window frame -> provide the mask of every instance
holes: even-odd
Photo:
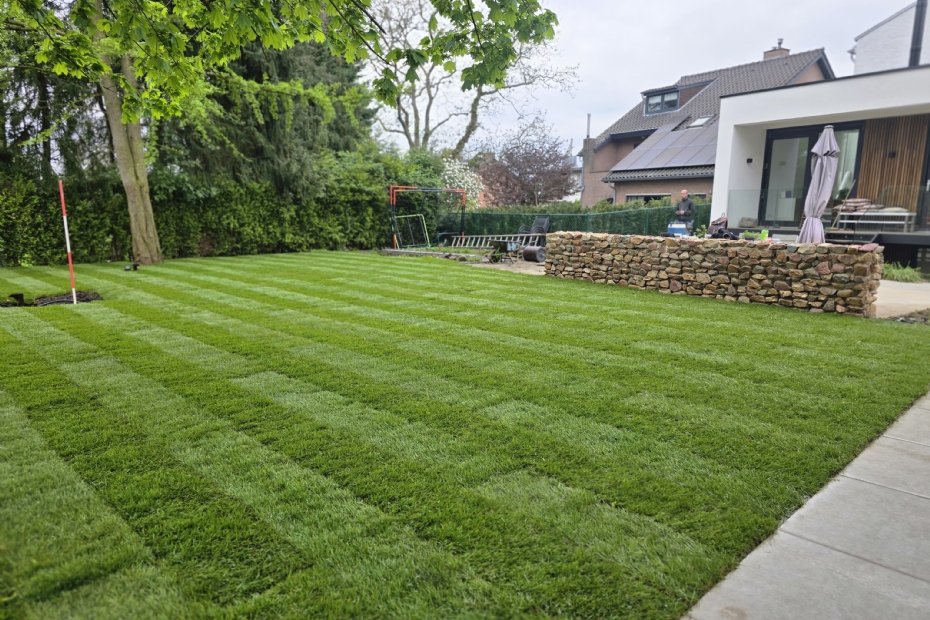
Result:
[[[807,137],[809,141],[809,149],[813,147],[827,125],[832,125],[835,131],[858,130],[859,136],[854,164],[855,178],[858,179],[861,173],[860,169],[866,126],[866,120],[844,122],[788,127],[767,130],[764,152],[762,177],[760,187],[760,197],[757,217],[760,225],[788,227],[794,227],[795,223],[785,224],[764,219],[765,211],[765,197],[769,187],[771,171],[772,149],[775,140]],[[806,196],[809,189],[811,180],[810,152],[808,158],[803,185],[802,196]],[[852,198],[857,197],[857,181],[852,187],[847,197]],[[800,227],[799,221],[795,226]]]
[[[656,198],[661,199],[666,197],[671,198],[671,193],[667,194],[625,194],[624,204],[637,201],[648,202],[645,198],[654,199]]]
[[[648,115],[657,114],[678,110],[680,105],[680,91],[678,89],[657,93],[651,93],[645,96],[644,101],[644,113]],[[658,110],[650,111],[650,100],[658,97]],[[667,107],[667,97],[672,94],[675,102],[675,107]]]

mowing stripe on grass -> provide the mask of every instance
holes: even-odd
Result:
[[[627,372],[620,374],[620,359],[612,369],[576,360],[584,355],[583,350],[579,350],[577,355],[561,357],[555,354],[548,357],[554,369],[549,372],[558,373],[561,365],[560,382],[566,384],[552,389],[563,388],[576,393],[581,392],[591,405],[600,405],[586,409],[585,415],[607,416],[603,421],[614,424],[617,420],[615,413],[619,407],[624,410],[624,394],[639,397],[643,391],[642,387],[664,382],[677,392],[685,392],[678,398],[688,398],[701,391],[709,391],[712,397],[717,398],[721,392],[740,393],[752,388],[742,380],[728,379],[696,381],[684,379],[657,362],[644,369],[642,360],[633,368],[626,368]],[[732,450],[757,450],[746,442],[754,442],[754,437],[740,437],[741,423],[723,433],[709,431],[697,423],[678,430],[670,423],[676,421],[673,416],[666,431],[669,437],[679,434],[695,435],[706,438],[706,449],[711,449],[716,445],[722,445],[725,458],[718,458],[721,463],[732,459]],[[775,397],[770,394],[757,396],[761,402],[792,402],[796,405],[790,410],[773,410],[769,407],[739,411],[741,416],[760,417],[765,421],[777,421],[780,425],[795,419],[802,424],[813,417],[799,404],[814,397],[823,401],[821,397],[788,393]],[[169,290],[184,290],[193,301],[187,302],[196,305],[204,303],[199,297],[206,297],[230,307],[234,307],[234,301],[229,294],[208,289],[202,293],[200,289],[183,284],[174,284]],[[647,421],[655,417],[655,412],[650,408],[639,412],[639,419]],[[491,339],[490,335],[475,329],[471,344],[482,338]],[[266,313],[249,316],[252,322],[267,321]],[[483,347],[488,353],[499,352],[501,345],[494,346],[489,343]],[[434,331],[430,336],[436,339],[445,338],[444,333]],[[834,408],[842,408],[844,403],[833,400],[829,404]],[[802,450],[798,454],[803,458],[806,454],[812,461],[818,459]],[[544,398],[539,390],[534,390],[529,398],[535,397]],[[626,407],[623,413],[630,414],[638,413],[632,407]],[[619,420],[621,424],[629,423],[629,414]],[[558,399],[558,395],[546,394],[546,400]],[[563,404],[570,409],[574,395]],[[285,325],[280,325],[275,321],[270,324],[293,331]],[[874,427],[874,421],[865,419],[864,424]],[[380,324],[385,325],[390,318],[384,316]],[[398,321],[403,321],[404,317],[398,313]],[[305,317],[303,323],[313,322]],[[280,306],[284,303],[270,300]],[[861,384],[858,390],[867,390]],[[611,391],[604,391],[609,385]],[[781,450],[775,450],[777,456]],[[459,339],[452,338],[453,343]],[[294,314],[288,313],[289,318]]]
[[[805,450],[801,450],[800,449],[799,454],[804,455],[808,455],[810,454],[804,451]],[[648,411],[644,413],[650,416],[648,417],[653,417],[651,411]],[[742,444],[743,445],[747,445],[745,441],[741,441],[743,442],[737,442]],[[673,412],[678,410],[678,408],[672,408],[671,411],[674,411]],[[608,406],[612,405],[614,403],[608,403]],[[701,416],[706,418],[706,414],[703,416]],[[675,429],[671,429],[672,431]]]
[[[276,448],[291,452],[305,452],[308,458],[332,468],[329,474],[376,497],[407,520],[419,521],[429,535],[446,539],[469,550],[466,556],[480,564],[491,562],[499,575],[496,588],[508,583],[532,600],[526,611],[550,608],[554,600],[571,601],[575,595],[581,600],[605,602],[617,598],[616,585],[625,582],[624,592],[644,602],[653,599],[658,595],[643,579],[650,566],[629,567],[576,561],[566,564],[556,555],[536,556],[524,548],[527,540],[545,539],[547,544],[561,547],[564,543],[560,536],[526,529],[521,519],[515,519],[507,510],[497,514],[476,496],[470,496],[457,481],[450,479],[439,470],[426,470],[418,463],[404,463],[370,450],[360,453],[339,445],[317,446],[314,451],[294,444],[295,435],[286,427],[283,433],[291,445],[285,446],[275,443]],[[705,566],[696,572],[675,577],[683,584],[679,587],[688,593],[687,602],[725,569],[723,557],[689,541],[679,552],[691,557],[692,549],[701,551],[688,563],[692,567]],[[653,523],[648,533],[643,531],[641,545],[659,539],[688,540]],[[452,531],[445,527],[452,515],[458,515],[460,524]],[[363,460],[370,454],[372,458],[365,468],[365,462],[346,467],[348,462]],[[553,574],[562,575],[555,590],[550,582]],[[684,609],[688,603],[681,599],[675,606]],[[494,530],[494,538],[487,540],[487,529]],[[268,430],[262,430],[263,441],[269,441]],[[513,565],[507,570],[501,569],[508,561]],[[519,547],[521,554],[514,555]]]
[[[735,480],[731,474],[720,475],[697,463],[686,454],[678,454],[664,467],[657,467],[663,459],[645,466],[643,451],[659,454],[662,448],[654,446],[654,442],[640,437],[625,450],[612,450],[609,455],[580,451],[568,441],[568,436],[564,433],[556,433],[555,441],[547,435],[531,435],[520,440],[517,455],[545,469],[551,467],[540,455],[563,454],[569,462],[576,462],[575,467],[549,473],[573,484],[594,488],[605,493],[605,498],[662,518],[677,527],[687,527],[689,531],[702,531],[700,525],[713,525],[714,541],[720,539],[716,530],[725,531],[728,523],[740,524],[732,529],[744,530],[747,537],[739,544],[752,545],[753,525],[761,518],[773,528],[783,516],[784,508],[767,508],[768,516],[756,514],[760,502],[751,500],[747,506],[726,514],[711,509],[720,494],[730,495],[759,494],[757,485],[737,483],[743,490],[733,489]],[[499,434],[489,433],[482,420],[466,410],[452,418],[453,424],[438,418],[449,430],[469,439],[466,445],[480,451],[482,447],[500,444]],[[683,507],[670,501],[683,487],[697,489],[702,500],[692,497],[693,504]],[[369,399],[376,402],[403,400],[382,389]],[[299,368],[297,360],[288,360],[286,371],[295,372]],[[510,427],[505,436],[528,434],[523,430]],[[310,370],[298,374],[302,377],[321,375],[320,371]],[[639,472],[635,479],[630,479],[630,471]],[[333,382],[332,389],[341,389],[338,382]],[[599,471],[598,476],[591,478],[590,471]],[[425,420],[437,420],[436,416],[428,415]],[[558,416],[550,416],[550,420],[558,421]],[[350,389],[345,393],[354,395],[355,391]],[[370,391],[373,386],[369,384],[364,387]],[[799,495],[794,494],[795,501],[799,501]]]
[[[519,321],[517,335],[527,336],[526,331],[541,337],[540,326],[550,323],[558,323],[555,342],[561,342],[565,329],[592,335],[594,339],[577,342],[588,350],[610,351],[613,340],[603,338],[603,331],[630,326],[628,321],[615,319],[614,315],[623,313],[630,302],[623,296],[623,304],[592,311],[589,304],[561,304],[572,312],[554,313],[560,303],[547,300],[534,304],[516,295],[511,303],[500,303],[509,294],[503,291],[490,300],[481,295],[468,297],[435,292],[434,288],[418,280],[411,280],[396,288],[386,287],[380,282],[390,277],[379,276],[378,285],[357,281],[344,283],[329,280],[315,286],[304,280],[263,274],[258,281],[246,280],[251,284],[276,283],[283,289],[304,292],[330,292],[364,304],[380,299],[384,305],[401,305],[407,310],[411,299],[422,304],[424,308],[454,314],[458,322],[464,317],[494,317],[493,325],[483,322],[482,327],[499,328],[501,315]],[[738,346],[723,350],[717,347],[714,356],[691,351],[681,346],[681,340],[694,336],[694,330],[701,329],[710,332],[723,325],[723,321],[715,321],[713,315],[696,320],[677,316],[653,316],[647,324],[642,324],[643,313],[637,312],[635,317],[639,323],[636,337],[623,341],[623,351],[629,346],[663,347],[663,352],[684,356],[687,360],[720,365],[744,363],[757,354]],[[753,346],[779,346],[778,355],[785,360],[784,371],[791,372],[791,361],[803,361],[814,351],[812,344],[824,338],[823,332],[785,331],[759,326]],[[247,268],[234,270],[212,265],[199,270],[223,274],[226,281],[241,281],[255,270]],[[862,357],[864,343],[857,347],[856,355],[839,354],[852,369],[867,369],[870,362]],[[785,311],[754,307],[753,310],[765,310],[780,315]],[[475,311],[467,313],[459,312],[460,307],[473,307]],[[285,275],[290,272],[278,269],[275,273]],[[712,344],[708,343],[702,346],[709,350]],[[669,352],[664,347],[673,347]]]
[[[524,395],[531,398],[536,394],[545,394],[545,401],[552,402],[552,396],[545,393],[553,382],[547,375],[553,375],[556,371],[534,370],[532,377],[526,376],[526,364],[508,359],[480,354],[474,351],[462,352],[459,348],[441,344],[435,341],[419,340],[406,341],[400,337],[360,325],[341,322],[315,315],[311,322],[330,328],[333,332],[351,329],[356,332],[364,331],[364,338],[369,341],[377,339],[394,343],[399,347],[417,355],[435,359],[445,366],[468,366],[473,369],[475,382],[485,386],[494,384],[493,374],[516,377]],[[736,427],[723,432],[728,435],[735,431],[741,435],[748,433],[754,436],[766,435],[780,439],[778,450],[796,451],[798,455],[809,455],[808,444],[820,444],[822,439],[786,432],[768,422],[754,424],[744,416],[731,416],[722,418],[715,411],[705,410],[700,416],[703,426],[713,417],[717,423]],[[645,393],[639,393],[621,400],[622,405],[644,409],[650,418],[661,415],[674,419],[680,411],[688,410],[688,401]],[[371,363],[370,368],[378,368],[385,363],[383,359],[376,363]],[[576,393],[579,387],[576,382],[571,387]],[[781,447],[795,444],[791,450]],[[437,355],[432,354],[438,350],[443,352]],[[444,390],[438,390],[438,394],[445,394]],[[490,377],[487,369],[493,369]]]
[[[205,607],[184,597],[170,571],[147,565],[140,565],[127,568],[77,588],[64,591],[53,598],[31,604],[22,616],[13,617],[35,620],[73,620],[78,617],[96,620],[161,620],[168,618],[179,620],[208,617],[212,615]],[[57,539],[51,551],[60,553],[68,547]],[[44,513],[41,518],[54,518],[54,509]]]
[[[745,426],[745,421],[743,423]]]
[[[89,306],[30,310],[56,328],[96,347],[141,379],[180,398],[209,425],[226,425],[229,444],[214,443],[191,472],[212,469],[202,482],[233,498],[236,491],[259,501],[275,480],[280,495],[301,487],[287,479],[267,478],[226,491],[221,479],[244,449],[249,472],[262,466],[263,453],[330,481],[349,496],[409,529],[414,541],[441,548],[469,571],[449,581],[416,581],[409,589],[424,593],[414,615],[450,616],[469,613],[464,599],[474,595],[477,615],[562,614],[597,617],[676,618],[808,492],[816,489],[927,384],[930,338],[924,328],[854,321],[648,294],[551,279],[532,279],[426,261],[392,262],[378,257],[318,253],[306,256],[180,261],[125,274],[101,265],[82,269],[109,301]],[[316,615],[403,615],[403,606],[372,604],[372,599],[399,599],[392,584],[382,589],[365,569],[344,571],[333,581],[314,564],[278,580],[255,597],[241,598],[222,613],[250,615],[298,615],[302,596],[330,601]],[[59,399],[76,389],[92,399],[92,391],[52,383]],[[56,271],[29,269],[29,276],[53,281]],[[536,293],[527,313],[518,310],[524,294]],[[815,334],[793,347],[787,334]],[[69,428],[70,435],[64,436],[78,444],[88,439]],[[0,361],[3,372],[23,369]],[[401,264],[395,274],[377,272]]]
[[[4,318],[0,339],[7,340],[0,382],[24,406],[31,420],[58,454],[66,455],[72,467],[98,490],[162,562],[177,572],[179,584],[190,596],[223,604],[263,591],[302,565],[292,547],[277,539],[272,532],[248,507],[213,490],[207,479],[193,474],[170,454],[163,443],[146,432],[149,419],[170,411],[170,404],[144,398],[128,403],[119,402],[129,387],[142,389],[147,386],[126,384],[133,377],[93,348],[53,329],[27,312],[13,309]],[[46,359],[26,359],[24,351],[8,342],[7,331]],[[196,436],[199,430],[194,426],[163,429],[164,433]],[[49,368],[46,358],[61,369]],[[135,395],[153,396],[142,391]],[[85,385],[75,387],[72,380]]]
[[[276,304],[275,299],[304,302],[315,307],[323,307],[340,311],[361,312],[377,315],[384,320],[397,322],[408,326],[432,328],[437,331],[463,330],[463,323],[474,331],[469,337],[475,339],[498,340],[500,346],[508,344],[528,352],[550,353],[570,358],[584,356],[584,359],[608,357],[607,365],[622,367],[626,358],[576,345],[565,345],[561,332],[552,330],[549,341],[530,338],[520,333],[525,331],[525,319],[496,316],[494,326],[499,329],[505,321],[511,326],[506,332],[490,331],[487,322],[469,320],[477,314],[473,312],[455,312],[455,324],[448,321],[449,310],[412,299],[377,302],[380,296],[372,294],[363,296],[357,293],[328,291],[323,287],[317,287],[315,296],[310,297],[291,287],[270,287],[258,282],[249,282],[247,290],[237,289],[233,297],[247,299],[247,305],[252,306],[258,296],[274,298],[269,303]],[[234,304],[226,291],[234,287],[231,283],[241,281],[242,275],[223,278],[194,274],[184,279],[198,283],[186,286],[175,278],[166,282],[168,286],[210,298],[219,303]],[[756,391],[769,390],[773,399],[798,403],[810,395],[797,394],[789,385],[776,383],[768,382],[763,378],[756,382]],[[715,366],[690,373],[697,379],[703,379],[724,389],[733,388],[733,379]],[[681,374],[679,370],[666,362],[645,370],[653,376],[662,371]],[[828,406],[831,401],[823,397],[816,405],[820,407]],[[628,353],[629,343],[621,343],[621,354]],[[798,371],[789,364],[785,364],[796,376]],[[702,389],[699,384],[690,389]],[[597,342],[602,343],[604,338],[598,337]],[[350,297],[341,301],[340,296]],[[166,277],[155,275],[155,279]],[[591,370],[582,366],[581,370]]]
[[[0,391],[0,616],[12,617],[38,606],[51,616],[58,604],[54,599],[70,591],[109,579],[111,575],[126,570],[145,573],[147,577],[162,582],[172,605],[179,605],[183,598],[177,587],[161,569],[153,566],[153,554],[132,531],[48,446],[7,393]],[[134,578],[133,587],[145,586]]]
[[[322,272],[333,276],[313,279],[354,289],[361,287],[367,290],[372,285],[365,276],[373,269],[379,269],[375,291],[390,295],[392,290],[421,290],[424,297],[433,297],[465,305],[486,303],[486,295],[493,292],[494,308],[509,308],[521,313],[532,315],[541,313],[550,320],[591,315],[634,319],[640,328],[648,328],[655,324],[674,330],[696,322],[693,316],[676,314],[677,305],[667,299],[655,297],[655,293],[575,282],[569,285],[580,287],[586,297],[583,305],[574,300],[545,295],[545,291],[557,291],[562,284],[550,278],[523,277],[439,262],[433,266],[399,267],[400,262],[369,257],[366,262],[348,267],[340,255],[327,256],[319,253],[314,255],[311,268],[314,277]],[[256,260],[241,261],[233,266],[229,261],[187,261],[174,263],[173,267],[184,269],[194,267],[199,270],[233,269],[232,273],[290,274],[306,282],[308,257],[296,255],[268,255]],[[756,306],[749,311],[763,313],[766,319],[763,331],[782,339],[794,340],[792,334],[798,334],[797,341],[803,345],[809,336],[841,335],[845,327],[844,320],[824,320],[806,325],[794,324],[789,332],[772,328],[783,319],[791,319],[791,314],[781,309]],[[713,300],[693,299],[697,311],[701,314],[699,326],[707,331],[731,327],[725,316],[733,309]],[[657,313],[656,308],[670,310],[668,314]],[[462,291],[479,294],[468,296],[461,295]],[[387,282],[397,286],[384,286]]]
[[[602,471],[598,481],[580,481],[586,485],[611,489],[614,480],[604,480],[604,468],[620,473],[627,471],[648,471],[686,487],[708,487],[707,500],[711,502],[722,494],[752,497],[752,511],[762,511],[777,520],[784,516],[781,508],[760,505],[760,485],[766,480],[741,479],[728,469],[723,471],[687,454],[677,453],[670,457],[663,456],[671,446],[659,444],[642,436],[560,412],[516,402],[516,406],[533,413],[521,423],[543,435],[575,446]],[[381,375],[390,379],[394,366],[385,360],[344,351],[336,347],[313,344],[310,351],[338,368],[359,372],[376,379]],[[339,424],[344,417],[350,427],[367,428],[366,418],[383,419],[386,413],[356,407],[358,414],[341,405],[325,418],[329,424]],[[273,372],[268,379],[274,378],[282,386],[266,393],[277,402],[287,403],[274,393],[280,391],[285,397],[290,390],[300,395],[289,399],[292,406],[318,409],[315,399],[299,393],[298,383],[292,388],[284,389],[284,380]],[[133,328],[133,321],[121,319],[119,313],[97,306],[85,309],[86,314],[112,327]],[[170,353],[183,356],[192,346],[188,345],[174,351],[171,344],[179,340],[176,335],[158,335],[168,330],[146,331],[153,344]],[[429,445],[439,446],[447,438],[418,429],[417,434],[427,439],[413,443],[415,453],[426,455],[430,453]],[[431,375],[421,372],[417,391],[424,397],[436,389],[446,389],[448,382],[434,383]],[[492,408],[488,410],[475,410],[479,415],[497,417],[498,413]],[[794,494],[780,500],[801,501],[802,495]],[[209,358],[208,346],[204,350],[198,357]],[[306,347],[297,347],[293,352],[306,353]],[[242,384],[248,386],[256,382],[248,378]],[[728,521],[716,515],[722,526]],[[386,370],[369,372],[371,368],[381,368]],[[584,437],[589,438],[579,445],[579,440]],[[505,422],[512,426],[512,419]]]
[[[332,484],[329,480],[292,464],[254,440],[232,430],[229,423],[200,415],[172,392],[131,371],[110,356],[93,356],[88,345],[33,318],[18,326],[31,334],[31,343],[79,384],[93,391],[106,407],[124,412],[145,433],[168,445],[171,454],[226,493],[246,504],[313,562],[312,574],[301,578],[329,584],[332,589],[324,589],[322,598],[312,603],[319,613],[340,608],[357,613],[376,611],[346,604],[336,592],[348,586],[358,588],[367,581],[391,590],[391,598],[381,602],[381,611],[395,607],[418,616],[435,614],[441,608],[456,609],[469,599],[480,607],[488,586],[468,573],[468,569],[459,561],[388,522],[383,515]],[[62,349],[70,354],[81,351],[86,354],[80,363],[66,363],[55,354]],[[454,593],[458,590],[458,602],[440,599]],[[411,587],[411,583],[425,583],[423,593]],[[376,603],[378,599],[364,598],[367,604]]]
[[[22,274],[16,274],[9,272],[12,270],[4,270],[1,281],[5,289],[0,290],[0,298],[6,299],[6,295],[16,292],[21,292],[32,298],[44,294],[55,293],[59,293],[69,287],[69,282],[64,282],[58,287],[54,284],[43,279],[41,280]]]
[[[805,377],[796,370],[796,365],[804,366],[813,354],[813,344],[832,338],[846,336],[850,320],[830,320],[823,316],[808,329],[785,325],[791,314],[779,309],[753,307],[743,313],[754,311],[765,315],[764,322],[754,327],[751,340],[717,330],[732,345],[725,350],[711,338],[701,339],[699,335],[730,325],[717,317],[727,317],[737,310],[731,306],[710,301],[713,307],[696,317],[656,314],[654,294],[628,290],[608,290],[591,286],[581,314],[578,303],[561,302],[561,307],[573,309],[572,317],[586,317],[580,333],[595,331],[594,339],[577,342],[590,350],[609,349],[611,340],[603,338],[603,332],[626,325],[610,317],[626,313],[629,306],[653,306],[649,316],[636,311],[637,331],[635,336],[624,341],[625,345],[643,348],[664,356],[671,354],[714,365],[717,370],[737,370],[756,361],[759,349],[770,350],[784,363],[756,380],[767,383],[777,377],[793,383]],[[560,303],[558,299],[545,298],[541,303],[528,303],[525,296],[514,296],[514,305],[499,304],[500,298],[508,298],[508,292],[496,289],[493,304],[488,306],[483,294],[469,297],[441,295],[420,276],[405,282],[402,288],[385,287],[382,282],[390,279],[390,274],[379,274],[376,288],[362,280],[345,281],[356,297],[362,289],[367,297],[373,294],[396,296],[396,291],[415,291],[421,299],[435,299],[447,311],[461,305],[478,304],[495,317],[506,311],[523,320],[529,329],[535,329],[538,323],[528,322],[535,317],[546,323],[558,323],[560,331],[565,331],[564,313],[557,313]],[[868,371],[871,364],[871,352],[885,345],[881,334],[857,339],[856,346],[835,351],[836,361],[851,369]],[[254,270],[247,267],[234,272],[214,265],[205,269],[240,277]],[[608,297],[611,305],[596,305],[595,301]],[[282,282],[288,278],[266,277],[265,281]],[[475,287],[474,283],[465,278],[460,278],[465,286]],[[327,288],[343,280],[325,280]],[[455,280],[454,273],[444,274],[447,282]],[[290,271],[278,268],[274,273],[285,275]],[[689,350],[689,348],[714,352],[710,354]],[[688,341],[688,348],[682,346],[682,341]],[[828,385],[828,389],[844,386]],[[418,274],[430,273],[421,269]],[[290,279],[291,284],[301,283]]]

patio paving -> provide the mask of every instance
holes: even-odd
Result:
[[[883,318],[904,315],[914,311],[930,308],[930,283],[905,283],[886,280],[882,280],[878,290],[875,306],[877,316]]]
[[[685,620],[773,620],[807,618],[831,620],[927,619],[930,615],[930,393],[919,401],[831,482],[785,522],[773,536],[753,551],[732,573],[699,601]]]

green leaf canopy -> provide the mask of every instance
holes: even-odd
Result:
[[[415,48],[383,49],[382,29],[369,8],[372,0],[76,0],[65,12],[51,8],[41,0],[11,0],[6,25],[35,31],[41,40],[37,60],[52,67],[54,72],[93,79],[111,71],[109,59],[128,54],[132,57],[139,88],[124,100],[124,113],[130,121],[146,113],[156,117],[177,115],[190,97],[199,98],[209,91],[208,74],[225,70],[229,62],[238,58],[244,45],[257,40],[267,48],[282,50],[308,40],[326,45],[330,52],[351,62],[373,56],[401,60],[405,70],[402,77],[385,68],[372,87],[378,100],[393,106],[403,81],[415,79],[415,68],[429,61],[442,65],[467,56],[473,61],[462,72],[462,88],[468,89],[487,84],[502,85],[516,54],[517,43],[538,42],[554,37],[555,15],[536,0],[430,0],[440,16],[449,21],[450,29],[425,36]]]

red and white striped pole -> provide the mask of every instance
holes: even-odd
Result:
[[[59,179],[59,186],[63,219],[66,241],[66,245],[69,268],[72,292],[73,303],[76,305],[77,303],[75,283],[69,232],[63,187],[63,182]]]

